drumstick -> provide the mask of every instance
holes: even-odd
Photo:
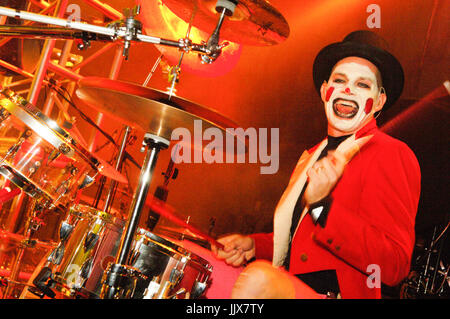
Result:
[[[192,225],[187,223],[179,217],[177,215],[174,208],[173,208],[164,202],[158,199],[153,197],[150,204],[149,203],[150,208],[160,215],[182,227],[186,228],[190,231],[199,236],[207,240],[207,241],[221,249],[225,246],[212,237],[204,233]]]

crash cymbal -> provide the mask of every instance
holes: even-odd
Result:
[[[221,38],[241,44],[260,46],[279,44],[288,38],[290,31],[289,25],[281,13],[274,8],[267,0],[239,0],[232,16],[226,18],[220,32]],[[195,12],[195,16],[192,24],[196,27],[203,31],[211,33],[215,28],[217,24],[219,15],[216,9],[217,0],[162,0],[162,3],[168,7],[172,12],[185,21],[190,21],[193,12]],[[141,10],[145,11],[145,4]]]
[[[100,162],[99,173],[104,176],[120,183],[126,184],[129,182],[128,181],[126,177],[107,162],[99,157],[98,155],[94,155],[99,162]]]
[[[194,131],[194,120],[201,120],[203,130],[212,127],[218,128],[225,133],[236,139],[237,143],[245,146],[245,141],[229,129],[237,129],[237,124],[216,112],[207,108],[176,96],[169,97],[168,93],[126,82],[97,77],[86,77],[79,81],[79,87],[76,92],[77,97],[94,109],[102,113],[106,113],[112,118],[124,124],[136,129],[162,137],[170,141],[172,132],[177,127]]]

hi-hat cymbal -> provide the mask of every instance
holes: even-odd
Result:
[[[177,128],[187,129],[192,133],[195,129],[195,120],[201,120],[202,130],[212,127],[217,128],[229,135],[238,143],[242,143],[241,146],[245,146],[245,140],[230,130],[237,128],[236,123],[214,111],[179,97],[173,96],[161,91],[126,82],[97,77],[86,77],[79,81],[79,87],[76,92],[77,97],[96,110],[107,115],[121,123],[136,129],[162,137],[169,141],[171,140],[172,131]]]
[[[258,46],[279,44],[288,38],[290,31],[289,25],[281,13],[274,8],[267,0],[239,0],[233,15],[225,19],[220,32],[221,38],[241,44],[254,45]],[[217,24],[219,15],[216,10],[216,6],[217,0],[162,0],[162,3],[168,7],[175,14],[186,22],[190,21],[193,13],[195,14],[192,24],[201,30],[207,32],[212,32]],[[142,10],[145,11],[145,3]]]

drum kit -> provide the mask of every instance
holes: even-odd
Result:
[[[111,117],[127,127],[114,167],[97,155],[87,149],[64,125],[60,125],[32,103],[6,87],[0,93],[0,172],[4,185],[0,191],[0,203],[5,204],[20,194],[29,199],[22,233],[14,233],[0,229],[0,262],[10,246],[19,247],[12,261],[0,271],[0,288],[3,298],[36,298],[75,299],[79,298],[126,299],[222,298],[230,297],[218,287],[226,277],[228,287],[241,271],[215,260],[208,249],[192,242],[186,243],[186,238],[200,239],[209,244],[220,245],[215,239],[182,219],[162,198],[149,200],[148,192],[159,153],[169,147],[172,131],[179,127],[191,129],[195,120],[200,120],[207,126],[218,128],[229,135],[228,129],[238,127],[234,122],[209,109],[174,95],[171,89],[168,93],[131,83],[98,77],[84,77],[77,82],[76,97],[95,110]],[[265,0],[207,0],[203,1],[161,0],[166,6],[182,19],[202,30],[214,30],[208,40],[199,44],[194,43],[187,37],[180,40],[170,40],[142,34],[142,25],[136,17],[140,8],[135,9],[122,20],[104,27],[0,6],[0,16],[35,22],[56,27],[12,26],[0,25],[0,36],[36,39],[77,39],[86,45],[91,41],[111,42],[120,41],[123,45],[123,56],[127,59],[131,42],[141,42],[178,48],[182,54],[198,54],[203,63],[212,63],[219,58],[226,42],[221,43],[221,37],[246,45],[273,45],[284,41],[289,36],[289,28],[283,16]],[[109,192],[104,211],[78,202],[80,194],[95,183],[98,176],[109,178],[113,185],[129,182],[119,170],[124,158],[127,135],[131,128],[143,133],[142,150],[145,154],[130,206],[125,218],[110,213],[109,208],[114,198]],[[38,235],[42,214],[61,214],[65,218],[57,225],[58,235],[55,241],[42,240]],[[184,240],[154,233],[153,228],[160,217],[175,222]],[[147,229],[139,227],[144,207],[150,207],[156,219]],[[37,259],[25,265],[24,254],[30,253]]]

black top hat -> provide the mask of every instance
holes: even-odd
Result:
[[[342,42],[334,43],[323,48],[316,57],[313,66],[313,78],[316,89],[320,95],[320,88],[323,82],[328,80],[332,70],[338,61],[344,58],[352,56],[360,57],[368,60],[374,64],[380,72],[384,88],[386,92],[387,98],[384,109],[390,108],[400,96],[403,89],[404,81],[404,75],[402,67],[398,60],[387,50],[387,43],[378,35],[370,31],[362,30],[355,31],[346,36]]]

